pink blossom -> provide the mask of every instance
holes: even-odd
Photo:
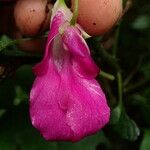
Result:
[[[72,15],[68,8],[62,9],[61,7],[55,6],[51,22],[50,30],[47,43],[44,57],[42,61],[34,67],[34,71],[36,76],[30,95],[30,114],[32,123],[35,128],[37,128],[46,140],[78,141],[86,136],[93,134],[99,131],[102,127],[108,123],[110,114],[110,110],[107,104],[105,95],[97,81],[94,79],[97,75],[99,73],[99,69],[94,62],[90,55],[90,51],[84,39],[83,39],[81,30],[75,26],[68,25]]]

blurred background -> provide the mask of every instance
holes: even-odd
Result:
[[[86,138],[78,143],[60,142],[48,142],[43,139],[37,130],[32,127],[29,116],[29,95],[31,87],[35,77],[32,72],[33,65],[41,60],[44,48],[45,38],[48,29],[43,32],[37,39],[25,37],[20,34],[17,29],[13,17],[13,8],[15,4],[15,1],[9,1],[0,0],[0,150],[127,150],[150,150],[150,0],[134,0],[124,1],[124,14],[121,20],[110,32],[103,36],[99,37],[93,37],[87,40],[89,46],[92,52],[92,55],[98,65],[106,72],[116,77],[115,80],[111,78],[106,78],[101,75],[97,78],[102,85],[104,91],[105,91],[111,110],[111,118],[109,123],[105,128],[95,135]],[[121,71],[123,88],[122,95],[120,99],[118,93],[120,93],[117,80],[118,66]],[[114,49],[117,54],[117,62],[111,57]],[[68,6],[70,1],[67,1]]]

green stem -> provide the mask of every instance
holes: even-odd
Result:
[[[123,101],[122,103],[123,95],[123,89],[122,78],[122,74],[119,72],[117,72],[117,76],[118,90],[118,97],[119,103],[118,103],[120,107],[123,107]]]
[[[98,56],[102,58],[103,61],[113,68],[116,72],[121,70],[120,69],[120,68],[118,64],[117,59],[112,56],[101,46],[100,45],[100,41],[94,38],[87,39],[89,40],[89,45],[91,49],[95,50]]]
[[[66,5],[64,0],[58,0],[60,4],[65,4]]]
[[[8,42],[4,43],[1,44],[1,40],[0,43],[0,51],[1,51],[8,47],[9,46],[16,44],[22,43],[23,42],[32,40],[36,39],[40,39],[46,37],[47,37],[47,35],[43,35],[41,36],[29,38],[23,38],[12,40]]]
[[[114,79],[115,81],[115,77],[111,74],[108,73],[101,70],[100,72],[100,76],[101,76],[108,79],[113,81]]]
[[[106,94],[108,97],[109,102],[110,106],[115,106],[116,104],[116,99],[114,95],[111,87],[109,81],[104,78],[101,78],[101,81],[104,88],[105,88]]]
[[[117,72],[117,78],[118,92],[118,104],[123,111],[123,84],[121,71],[120,67],[118,63],[118,61],[116,62],[119,67],[119,70]],[[119,40],[120,28],[120,23],[119,25],[116,32],[115,37],[115,41],[113,47],[113,55],[112,53],[114,59],[115,58],[117,57],[118,44]]]
[[[78,0],[74,0],[74,5],[73,12],[73,16],[71,20],[71,25],[75,25],[77,21],[78,13]]]
[[[119,65],[118,64],[117,59],[113,57],[101,46],[100,50],[99,51],[99,52],[104,59],[104,60],[108,61],[106,62],[108,63],[117,71],[121,70],[120,69]]]
[[[115,58],[116,58],[117,53],[117,49],[119,40],[120,28],[120,24],[119,24],[115,34],[115,42],[114,43],[112,56]]]
[[[14,43],[16,40],[16,43],[20,43],[21,42],[33,40],[45,38],[49,35],[46,34],[45,35],[33,37],[31,38],[23,38],[14,40]]]

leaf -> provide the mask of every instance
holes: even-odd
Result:
[[[4,109],[0,109],[0,118],[5,114],[6,110]]]
[[[140,146],[140,150],[150,150],[150,130],[145,130],[144,135],[144,137]]]
[[[0,149],[3,150],[11,150],[15,149],[15,145],[13,140],[12,139],[12,138],[8,132],[6,130],[5,134],[4,132],[2,133],[1,131],[0,142]]]
[[[32,84],[34,79],[34,76],[32,70],[32,66],[30,65],[23,65],[25,66],[21,66],[16,72],[15,77],[16,84],[20,86],[22,90],[22,92],[26,92],[23,94],[29,94],[29,93],[31,89]],[[25,80],[28,79],[28,82]]]
[[[110,123],[111,124],[117,124],[120,118],[122,109],[121,108],[119,104],[118,106],[113,109],[111,114]]]
[[[95,150],[96,148],[99,144],[103,144],[107,146],[108,146],[108,142],[106,138],[103,133],[104,132],[100,132],[92,136],[87,137],[84,139],[76,143],[72,143],[66,142],[58,143],[58,149],[61,150]]]
[[[148,29],[150,25],[150,21],[149,16],[138,16],[140,17],[136,18],[137,19],[133,22],[132,27],[135,29],[141,30]]]
[[[9,46],[12,46],[19,43],[32,40],[33,39],[37,39],[47,37],[47,34],[40,36],[36,37],[28,38],[12,39],[11,39],[7,36],[5,35],[1,36],[0,41],[0,51],[4,50],[5,49]]]
[[[131,141],[135,141],[138,137],[140,135],[140,131],[138,127],[135,122],[131,119],[130,118],[125,112],[122,112],[121,116],[117,125],[116,124],[114,128],[117,133],[123,138]]]
[[[143,88],[145,89],[140,92],[136,93],[131,96],[130,95],[129,102],[133,109],[136,108],[136,112],[134,113],[138,113],[138,115],[140,119],[141,122],[147,126],[148,125],[150,125],[150,121],[149,117],[150,111],[150,103],[149,99],[150,95],[150,88]]]
[[[143,65],[142,66],[141,70],[145,77],[145,78],[149,79],[150,77],[149,78],[150,72],[150,62],[148,63],[147,63]]]
[[[15,88],[16,94],[16,96],[14,100],[14,105],[16,106],[20,104],[22,102],[28,99],[28,96],[23,90],[20,86],[16,86]]]
[[[6,79],[8,80],[4,80],[3,82],[0,82],[0,102],[1,108],[5,108],[3,109],[8,108],[11,106],[12,106],[12,101],[14,98],[15,93],[14,92],[14,82],[10,79]]]
[[[49,142],[44,140],[43,137],[40,136],[39,133],[31,128],[30,129],[22,131],[23,132],[20,132],[16,138],[18,139],[18,143],[20,146],[21,150],[57,150],[57,143],[55,142]],[[30,137],[32,138],[29,138]]]
[[[1,51],[7,47],[14,44],[13,40],[11,40],[8,36],[4,35],[0,38],[0,51]]]

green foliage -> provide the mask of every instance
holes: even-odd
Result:
[[[115,126],[114,129],[122,138],[132,141],[136,140],[140,134],[140,131],[135,122],[131,119],[130,118],[125,112],[122,112],[122,113],[118,122]]]
[[[58,143],[58,149],[61,150],[71,150],[69,149],[74,150],[84,150],[82,149],[91,150],[96,149],[97,145],[102,143],[107,144],[108,141],[107,140],[102,132],[100,133],[99,133],[90,137],[87,138],[77,143],[69,143],[61,142],[63,143]]]
[[[1,35],[0,42],[0,51],[1,51],[7,47],[7,46],[12,45],[13,45],[12,40],[8,37],[4,35],[2,37]]]
[[[20,104],[22,101],[27,100],[28,100],[28,96],[27,95],[22,89],[20,86],[16,86],[15,89],[16,95],[14,101],[14,105],[16,105],[16,106]]]
[[[136,19],[133,23],[132,25],[134,29],[139,30],[144,30],[145,28],[145,30],[149,28],[150,28],[150,19],[148,15],[142,15],[144,16],[140,16],[137,18]]]
[[[150,148],[150,141],[149,143],[150,137],[150,130],[145,130],[144,133],[144,137],[140,147],[140,150],[149,150]]]
[[[113,109],[111,113],[110,124],[117,124],[119,122],[122,111],[122,107],[121,109],[120,105],[119,105]]]
[[[0,109],[0,118],[5,114],[6,110],[4,109]]]

